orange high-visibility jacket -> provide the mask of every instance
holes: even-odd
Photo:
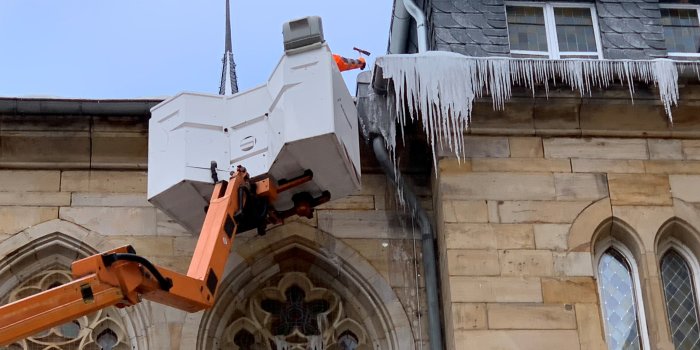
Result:
[[[366,65],[365,59],[361,57],[357,59],[349,59],[333,53],[333,58],[341,72],[354,69],[364,69]]]

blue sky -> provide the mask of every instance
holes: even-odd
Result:
[[[217,93],[224,45],[225,0],[1,0],[0,9],[0,96],[52,96],[90,98],[128,98],[172,95],[180,91]],[[325,37],[334,52],[350,57],[356,56],[353,45],[372,52],[371,61],[386,51],[391,13],[392,0],[356,0],[352,2],[328,0],[265,1],[231,0],[234,53],[241,91],[261,84],[266,80],[282,54],[281,26],[285,21],[308,15],[320,15],[323,19]],[[354,86],[355,77],[359,70],[343,73],[349,86]]]

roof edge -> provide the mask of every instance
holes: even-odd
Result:
[[[67,98],[45,98],[23,97],[0,97],[0,113],[7,114],[30,114],[47,115],[64,114],[87,115],[121,115],[128,116],[150,116],[150,109],[165,99],[163,98],[112,99],[89,99]]]

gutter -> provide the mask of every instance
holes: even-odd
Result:
[[[150,117],[150,109],[164,100],[159,98],[135,99],[81,99],[59,98],[32,98],[0,97],[0,113],[5,114],[61,115],[70,114],[79,115],[141,116]]]

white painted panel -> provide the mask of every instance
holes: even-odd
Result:
[[[360,183],[359,139],[357,125],[357,114],[353,100],[332,59],[329,47],[325,44],[315,49],[284,55],[266,84],[231,96],[183,93],[165,101],[152,109],[149,140],[149,201],[193,232],[198,232],[204,217],[203,208],[213,186],[209,165],[212,160],[218,163],[217,173],[220,179],[227,179],[229,171],[240,165],[244,165],[252,176],[269,173],[278,179],[296,177],[311,169],[314,174],[313,181],[279,196],[274,206],[280,211],[292,206],[291,195],[305,190],[316,196],[327,190],[333,199],[342,198],[359,189]]]

